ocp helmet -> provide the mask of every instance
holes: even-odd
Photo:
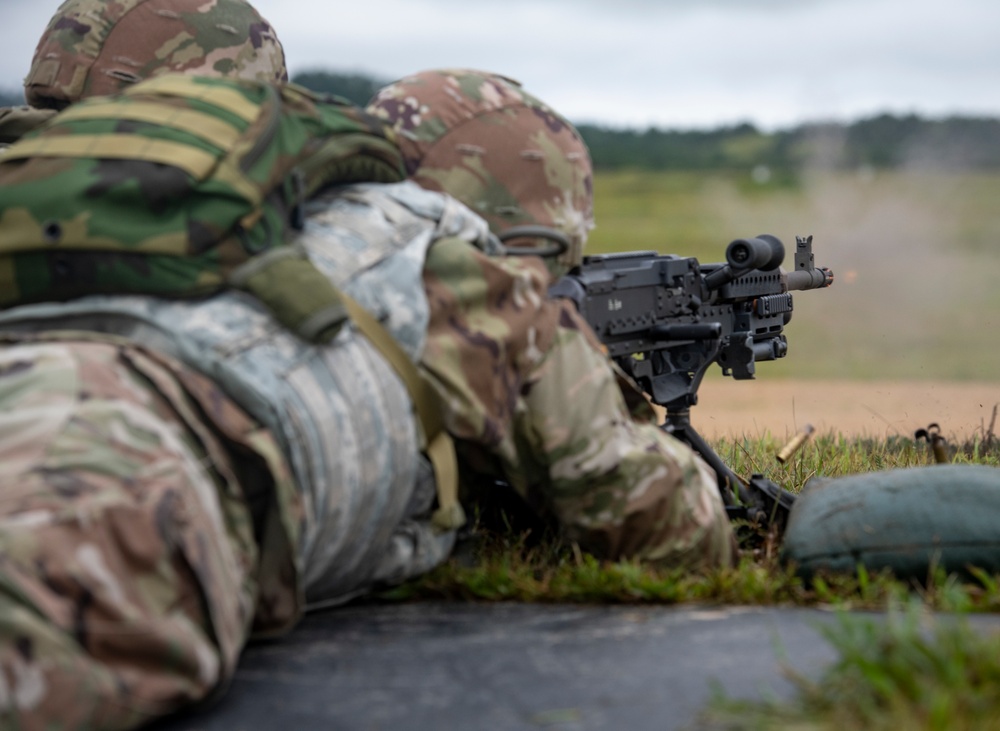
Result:
[[[572,124],[512,79],[489,72],[461,69],[423,71],[383,87],[370,102],[367,110],[394,125],[410,178],[425,188],[449,193],[483,217],[507,246],[555,254],[545,259],[553,276],[559,276],[580,262],[587,235],[593,224],[592,163],[586,144]],[[551,250],[555,241],[558,251]]]
[[[113,94],[138,81],[168,72],[274,81],[287,81],[284,51],[271,25],[246,0],[66,0],[52,17],[37,46],[30,70],[24,82],[26,102],[34,107],[60,109],[86,97]]]

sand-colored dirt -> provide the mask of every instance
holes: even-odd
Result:
[[[989,429],[994,407],[1000,403],[1000,382],[984,383],[917,381],[833,381],[768,379],[764,377],[751,381],[737,381],[720,376],[706,378],[699,391],[699,403],[692,411],[692,423],[707,438],[722,436],[757,436],[769,432],[779,438],[789,437],[808,422],[820,433],[831,431],[851,435],[885,436],[890,435],[913,436],[914,431],[935,422],[940,425],[941,433],[950,439],[966,438]],[[993,433],[1000,432],[999,416]]]

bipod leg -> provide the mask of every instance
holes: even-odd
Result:
[[[746,490],[743,482],[722,460],[694,428],[690,420],[690,410],[680,409],[674,412],[668,409],[665,421],[661,427],[668,433],[686,443],[708,463],[716,473],[723,501],[727,508],[738,508],[742,505],[749,505],[753,502]]]

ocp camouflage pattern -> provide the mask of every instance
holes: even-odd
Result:
[[[270,604],[273,588],[260,587],[258,542],[244,493],[251,472],[238,464],[212,424],[226,422],[237,432],[252,424],[217,390],[198,407],[211,409],[212,420],[201,422],[195,399],[177,378],[177,368],[129,344],[91,340],[5,339],[0,350],[0,486],[0,582],[5,600],[0,604],[0,727],[7,729],[73,728],[110,730],[132,728],[202,698],[232,674],[258,608]],[[208,397],[213,387],[190,372]]]
[[[543,262],[533,257],[491,257],[459,242],[440,242],[430,250],[424,275],[432,315],[422,362],[447,405],[445,420],[460,449],[472,450],[465,464],[482,464],[482,449],[501,465],[499,471],[537,509],[554,515],[569,537],[603,558],[631,557],[690,567],[728,565],[737,555],[713,472],[688,447],[661,431],[640,391],[610,363],[593,334],[568,303],[547,299],[548,282],[579,262],[587,234],[593,224],[591,164],[587,148],[572,125],[516,82],[496,74],[466,69],[425,71],[386,86],[367,107],[394,125],[410,179],[429,189],[445,191],[481,214],[496,234],[527,223],[550,226],[568,235],[573,245],[560,257]],[[473,478],[465,485],[494,483]]]
[[[391,186],[346,187],[311,204],[306,246],[337,286],[345,286],[395,331],[404,332],[407,351],[415,355],[445,404],[445,421],[460,450],[491,453],[500,465],[499,473],[539,509],[556,515],[572,538],[601,556],[651,558],[667,564],[716,565],[732,560],[732,536],[711,471],[685,446],[661,431],[637,389],[627,394],[646,407],[630,410],[621,389],[628,381],[614,370],[591,332],[568,303],[547,299],[548,273],[539,259],[492,256],[469,243],[471,235],[488,242],[472,228],[464,241],[449,234],[429,248],[422,276],[427,310],[425,315],[419,299],[394,296],[418,285],[378,277],[421,276],[419,265],[373,266],[389,244],[399,249],[400,262],[408,261],[406,240],[429,242],[436,226],[443,232],[464,230],[456,223],[470,218],[453,213],[424,221],[406,219],[398,208],[402,202],[413,211],[438,211],[437,197],[408,183]],[[254,325],[263,315],[238,309],[238,297],[227,310],[223,300],[140,307],[126,299],[115,317],[114,298],[86,298],[70,304],[18,308],[2,315],[0,325],[22,319],[34,329],[59,326],[60,310],[73,322],[112,323],[145,318],[171,330],[170,346],[196,354],[191,364],[230,352],[224,362],[199,366],[208,372],[259,381],[259,369],[290,348],[277,334],[271,339],[276,355],[267,355],[267,329]],[[233,346],[217,347],[203,337],[216,334],[225,322],[243,322],[257,334],[251,337],[230,336]],[[330,456],[301,454],[292,461],[314,469]],[[322,440],[303,439],[297,425],[294,453],[310,444],[321,450]],[[253,388],[255,402],[276,396],[282,388]],[[343,278],[363,264],[364,289]],[[347,464],[364,457],[347,449],[342,443],[337,456]],[[493,484],[482,475],[466,475],[466,485]],[[318,473],[302,471],[299,478],[307,489]],[[255,342],[263,349],[260,356],[243,357]],[[269,424],[277,434],[292,434],[279,421]],[[406,222],[397,233],[385,228],[389,221]],[[307,424],[308,408],[296,416],[296,425]],[[424,337],[410,331],[414,322],[427,329]],[[288,414],[290,406],[272,407],[274,414]],[[125,331],[138,338],[142,330],[129,325]],[[197,347],[184,346],[196,334]],[[249,391],[241,384],[233,393]]]
[[[730,565],[736,558],[735,543],[712,470],[685,445],[661,430],[648,403],[630,410],[621,387],[638,389],[613,368],[593,334],[568,301],[547,298],[548,273],[539,259],[532,257],[491,257],[461,242],[443,241],[430,249],[423,276],[432,314],[421,362],[446,404],[445,421],[459,448],[469,451],[465,464],[481,464],[483,449],[500,464],[499,472],[538,510],[554,516],[569,538],[602,558],[636,558],[674,567],[699,568]],[[493,480],[465,475],[465,487],[481,490]],[[644,404],[640,397],[628,402]]]
[[[31,106],[60,108],[89,96],[110,95],[141,80],[166,73],[237,77],[267,81],[287,81],[283,49],[269,23],[245,0],[67,0],[56,10],[38,44],[25,83],[26,100]]]
[[[436,492],[432,480],[425,479],[412,403],[398,375],[359,331],[345,327],[333,342],[321,346],[305,341],[281,326],[266,308],[241,292],[229,291],[193,302],[144,296],[91,296],[67,302],[25,305],[0,312],[0,330],[26,332],[79,329],[112,333],[169,355],[205,375],[273,434],[296,478],[296,493],[305,508],[296,550],[301,581],[308,601],[340,602],[374,586],[420,574],[447,558],[455,535],[440,535],[429,519]],[[427,248],[440,238],[458,238],[489,246],[487,225],[460,203],[407,182],[395,185],[358,185],[330,190],[308,204],[304,230],[296,241],[328,280],[375,315],[411,358],[417,358],[425,342],[429,312],[421,276]],[[295,514],[284,491],[276,491],[273,507],[278,523]]]
[[[570,238],[570,247],[562,256],[546,261],[555,277],[579,263],[589,230],[593,227],[591,160],[587,147],[571,123],[511,79],[483,71],[459,69],[418,72],[382,88],[367,106],[371,112],[391,123],[398,134],[409,177],[428,189],[448,192],[482,216],[497,234],[516,226],[534,224],[553,227]],[[538,245],[534,239],[519,239],[511,244]]]

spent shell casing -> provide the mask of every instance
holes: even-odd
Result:
[[[777,461],[783,464],[794,455],[811,436],[815,430],[812,424],[807,424],[802,427],[790,441],[782,447],[777,454]]]

